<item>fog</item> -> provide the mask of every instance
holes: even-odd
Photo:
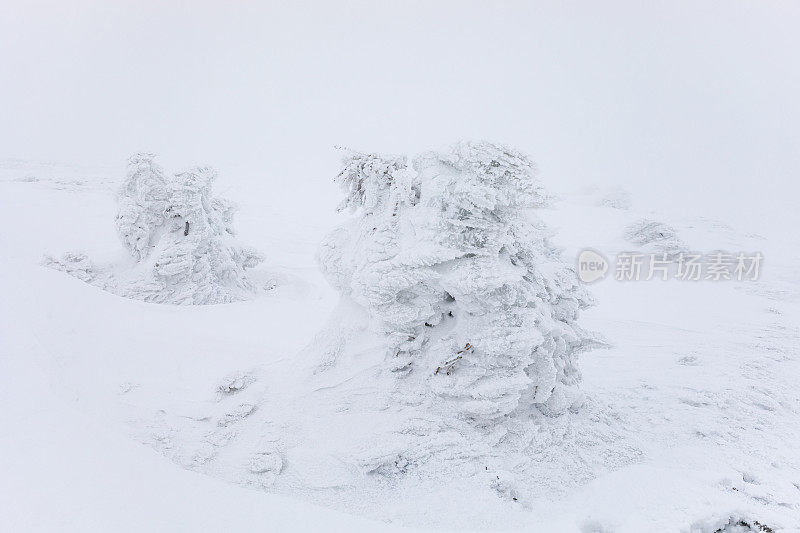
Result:
[[[562,192],[589,185],[619,185],[631,191],[636,202],[724,218],[764,232],[797,222],[794,206],[800,174],[800,2],[311,2],[3,2],[0,7],[0,157],[117,166],[134,151],[154,151],[170,166],[209,164],[218,168],[228,184],[246,192],[250,183],[277,189],[321,188],[326,196],[339,156],[333,146],[397,153],[436,147],[462,138],[484,138],[513,144],[534,156],[547,186]]]

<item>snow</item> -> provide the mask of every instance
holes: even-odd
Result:
[[[306,531],[335,530],[360,531],[391,531],[400,529],[317,507],[276,495],[265,496],[199,474],[176,468],[167,461],[82,411],[73,399],[55,393],[49,358],[32,332],[21,325],[13,330],[3,327],[3,354],[25,353],[25,358],[3,358],[3,404],[15,408],[1,410],[0,419],[5,430],[0,437],[0,465],[3,475],[0,485],[0,513],[5,531],[182,531],[251,529]],[[13,294],[13,288],[7,286],[4,279],[4,294]]]
[[[327,531],[528,531],[590,533],[800,531],[800,289],[798,232],[800,4],[732,0],[716,3],[368,2],[216,3],[7,1],[0,4],[0,267],[0,527],[9,531],[189,531],[208,530]],[[611,261],[618,253],[759,252],[765,257],[758,281],[616,281],[613,262],[603,280],[587,285],[597,305],[581,312],[576,322],[609,344],[578,357],[584,405],[526,425],[476,431],[430,410],[430,398],[386,376],[385,341],[366,307],[341,294],[351,279],[340,263],[324,270],[346,274],[328,279],[316,260],[321,242],[348,217],[336,212],[339,145],[396,155],[445,150],[460,139],[485,139],[515,146],[535,159],[546,201],[532,210],[568,265],[588,248]],[[265,260],[244,273],[254,287],[209,305],[171,305],[126,294],[127,283],[151,277],[153,255],[138,266],[114,227],[129,155],[155,152],[169,177],[191,167],[191,182],[207,182],[218,169],[210,197],[236,202],[236,242],[253,246]],[[177,218],[153,233],[164,247],[195,235],[193,221],[216,218],[187,197]],[[457,376],[451,354],[437,352],[434,364]],[[59,258],[72,275],[42,265],[47,256]],[[171,303],[202,303],[177,290]],[[509,451],[507,430],[527,445]]]
[[[371,473],[376,457],[392,457],[403,442],[374,440],[399,422],[395,416],[376,416],[387,385],[375,369],[383,363],[381,340],[366,333],[358,307],[341,302],[314,265],[314,246],[332,226],[323,216],[315,222],[288,213],[263,211],[258,204],[241,203],[245,218],[258,211],[264,236],[280,220],[290,230],[272,243],[254,233],[247,239],[273,251],[264,265],[281,283],[253,300],[213,306],[169,306],[124,299],[38,264],[42,254],[79,244],[94,257],[120,246],[107,216],[114,211],[114,173],[67,188],[44,176],[36,182],[13,179],[30,171],[17,167],[3,168],[2,195],[9,200],[0,223],[17,231],[2,233],[3,261],[3,427],[2,445],[4,510],[14,527],[35,530],[166,528],[191,530],[210,525],[299,529],[379,530],[385,527],[492,529],[530,528],[554,531],[712,531],[735,516],[789,532],[800,527],[799,394],[797,389],[800,291],[791,261],[797,245],[778,236],[773,241],[714,221],[598,205],[599,194],[564,194],[542,213],[569,259],[587,242],[608,255],[631,248],[624,228],[645,217],[665,223],[698,249],[761,250],[770,261],[760,282],[619,282],[609,278],[590,287],[599,304],[580,317],[586,328],[602,332],[613,347],[582,355],[586,409],[553,420],[529,469],[537,483],[519,483],[510,471],[493,470],[494,479],[456,472],[443,484],[444,469],[428,471],[429,476],[386,483]],[[63,222],[54,226],[27,214],[46,210]],[[589,232],[579,222],[587,211],[594,224]]]

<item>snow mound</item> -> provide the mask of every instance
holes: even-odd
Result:
[[[647,219],[642,219],[631,224],[626,228],[624,237],[629,242],[640,247],[642,252],[665,254],[669,256],[677,256],[679,253],[688,251],[688,246],[682,241],[673,227],[664,223]]]
[[[601,197],[598,203],[599,206],[622,210],[630,210],[632,203],[631,198],[629,193],[622,189],[614,189]]]
[[[155,163],[153,154],[137,154],[130,159],[128,174],[118,195],[117,231],[121,241],[133,260],[133,264],[95,266],[85,254],[67,253],[61,258],[46,257],[43,263],[121,296],[157,303],[196,305],[226,303],[253,298],[258,289],[244,271],[259,264],[263,259],[255,250],[240,245],[236,240],[233,225],[234,205],[211,194],[211,187],[217,173],[208,168],[198,168],[169,176]]]

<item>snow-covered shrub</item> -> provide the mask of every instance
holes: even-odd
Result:
[[[251,298],[256,289],[245,273],[246,269],[256,266],[263,258],[255,251],[236,242],[232,221],[235,208],[229,201],[211,196],[211,187],[217,173],[208,168],[199,168],[171,175],[166,174],[155,162],[152,154],[137,154],[129,160],[129,170],[118,196],[117,231],[121,241],[136,263],[131,269],[113,268],[115,276],[95,266],[86,257],[67,254],[63,260],[49,259],[49,264],[105,289],[123,296],[152,302],[195,305],[223,303]]]
[[[697,521],[689,528],[689,533],[774,533],[775,529],[758,521],[747,518],[736,513],[726,517],[714,518]]]
[[[87,283],[95,283],[102,275],[91,261],[85,252],[67,252],[61,258],[57,258],[50,256],[45,256],[43,263],[44,266],[65,272]]]
[[[640,247],[642,251],[649,253],[664,253],[671,257],[679,254],[679,253],[688,251],[688,247],[678,235],[676,230],[672,227],[664,223],[647,219],[641,219],[629,225],[625,231],[625,238],[633,244]]]
[[[327,237],[319,254],[321,265],[331,283],[345,295],[367,309],[374,329],[386,336],[388,367],[402,379],[422,386],[444,410],[481,425],[521,410],[528,411],[534,407],[548,414],[559,414],[582,403],[575,355],[592,343],[590,337],[575,323],[579,310],[590,304],[572,269],[562,262],[546,231],[530,210],[545,202],[533,165],[525,155],[505,146],[483,142],[461,142],[445,152],[429,152],[410,158],[355,153],[348,156],[337,179],[347,194],[342,206],[359,214]]]
[[[610,191],[601,197],[598,203],[601,206],[622,210],[628,210],[631,206],[631,199],[629,193],[628,193],[622,189],[615,189]]]

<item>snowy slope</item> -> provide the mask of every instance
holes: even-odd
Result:
[[[0,170],[2,277],[2,411],[0,514],[13,530],[199,530],[207,527],[280,530],[378,530],[396,525],[424,528],[598,532],[713,531],[732,520],[758,521],[780,531],[800,530],[800,320],[800,279],[793,268],[799,245],[778,233],[760,236],[713,220],[650,211],[644,206],[604,201],[610,191],[567,193],[541,213],[570,261],[587,246],[607,255],[636,248],[624,239],[626,227],[644,217],[666,223],[694,250],[762,251],[766,259],[760,282],[618,282],[610,278],[591,286],[599,304],[582,317],[583,326],[602,333],[613,347],[581,356],[588,407],[577,415],[565,415],[540,431],[541,453],[533,458],[517,502],[499,498],[482,476],[420,479],[389,483],[366,473],[358,458],[376,456],[383,426],[397,422],[379,406],[386,384],[375,378],[382,356],[366,335],[357,346],[332,354],[328,348],[363,329],[362,319],[327,286],[313,260],[320,238],[333,226],[335,200],[321,192],[310,200],[318,216],[292,208],[292,190],[261,192],[256,184],[240,184],[240,219],[242,239],[269,253],[260,273],[275,280],[275,288],[252,301],[217,306],[177,307],[123,299],[39,264],[43,256],[81,248],[94,258],[111,259],[120,251],[113,225],[115,191],[122,169],[73,168],[5,161]]]

